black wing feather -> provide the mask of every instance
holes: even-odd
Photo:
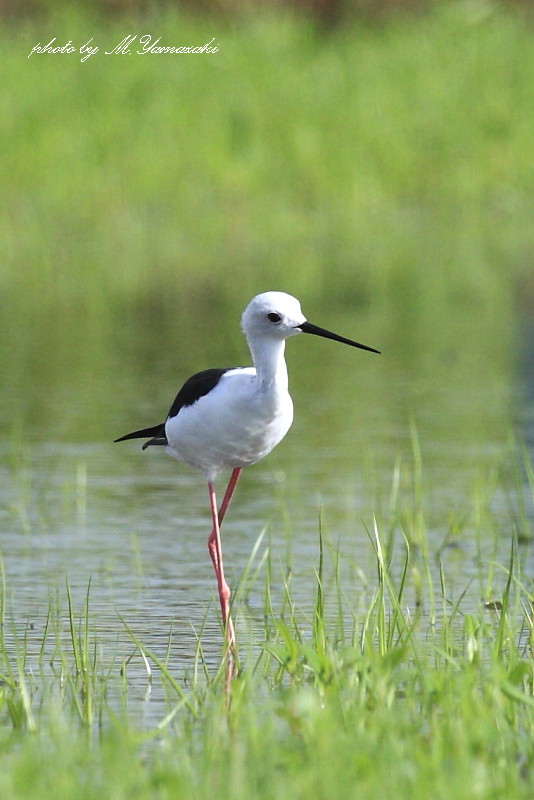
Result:
[[[209,393],[217,384],[222,376],[230,368],[212,368],[200,372],[192,376],[183,384],[172,405],[167,418],[175,417],[179,412],[181,408],[192,405],[201,397]],[[168,443],[165,431],[165,422],[161,424],[132,432],[118,438],[113,442],[118,442],[131,439],[142,438],[151,438],[143,445],[143,449],[151,445],[161,445],[166,446]]]
[[[160,423],[159,425],[135,431],[120,437],[113,441],[118,442],[131,439],[153,437],[151,441],[144,444],[142,449],[144,449],[151,444],[157,444],[166,445],[167,441],[165,433],[165,423]]]
[[[168,418],[176,417],[182,407],[186,407],[192,405],[201,397],[207,394],[216,386],[223,374],[227,372],[230,368],[212,368],[197,373],[189,378],[183,385],[179,391],[169,411]]]

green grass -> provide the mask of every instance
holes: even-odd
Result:
[[[526,255],[532,248],[533,163],[529,136],[533,126],[534,59],[530,31],[522,16],[491,4],[445,3],[433,13],[394,17],[382,26],[349,25],[327,35],[317,32],[309,22],[284,14],[236,18],[187,18],[169,10],[107,19],[65,7],[30,22],[5,25],[3,55],[6,89],[1,97],[3,163],[0,178],[10,206],[1,223],[2,258],[0,280],[11,304],[93,309],[128,302],[192,313],[206,297],[228,304],[237,283],[246,298],[262,286],[281,285],[303,297],[324,296],[334,303],[391,310],[401,299],[408,317],[424,308],[438,310],[444,303],[475,302],[484,306],[509,301],[510,277],[527,279]],[[129,29],[161,35],[164,42],[220,40],[221,52],[212,57],[103,56]],[[73,56],[27,56],[33,45],[52,36],[81,43],[92,34],[102,51],[84,64]]]
[[[478,582],[487,588],[487,596],[474,601],[468,586],[452,588],[455,565],[427,542],[424,521],[425,490],[416,490],[412,506],[398,489],[398,470],[394,471],[389,512],[378,517],[369,533],[377,573],[368,575],[366,598],[355,603],[349,584],[340,577],[345,556],[331,542],[326,524],[320,519],[318,534],[320,542],[312,613],[298,609],[286,579],[282,598],[272,597],[271,577],[279,568],[260,538],[238,587],[234,606],[242,655],[241,670],[226,698],[224,659],[216,670],[203,663],[201,630],[195,666],[184,681],[168,653],[156,655],[123,622],[130,641],[130,657],[103,658],[91,606],[90,586],[82,606],[76,608],[67,585],[67,607],[51,602],[37,666],[28,662],[26,634],[16,632],[3,578],[0,654],[0,792],[6,800],[53,798],[237,798],[435,798],[447,800],[531,797],[534,786],[534,667],[531,656],[534,620],[530,580],[525,568],[532,532],[525,516],[509,541],[508,559],[498,564],[487,557],[494,545],[486,540],[491,509],[480,512],[477,492],[472,495],[473,536],[486,551],[478,566]],[[163,686],[166,700],[149,726],[138,720],[129,679],[132,654],[146,663],[146,686]],[[263,579],[265,601],[260,628],[248,625],[247,595]],[[416,445],[413,462],[404,466],[415,487],[422,478]],[[522,485],[517,482],[508,487],[510,502],[521,508]],[[496,551],[502,552],[504,530],[495,528]],[[515,475],[525,475],[518,460]]]

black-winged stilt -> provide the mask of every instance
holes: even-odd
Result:
[[[373,352],[380,352],[309,323],[303,315],[297,298],[282,292],[265,292],[253,298],[242,315],[241,324],[252,356],[254,367],[210,369],[197,373],[187,380],[178,393],[164,422],[152,427],[132,432],[114,441],[148,437],[142,449],[152,445],[163,445],[169,454],[201,471],[207,480],[212,523],[208,546],[216,577],[223,624],[230,652],[235,651],[235,635],[230,613],[230,590],[225,580],[220,533],[220,528],[243,467],[253,464],[267,455],[282,439],[290,428],[293,418],[293,405],[288,390],[288,376],[284,357],[285,339],[300,333],[309,333]],[[218,511],[213,482],[218,473],[227,469],[233,470]]]

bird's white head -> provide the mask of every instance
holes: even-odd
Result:
[[[282,340],[302,332],[300,326],[307,321],[301,310],[299,301],[294,297],[284,292],[270,291],[255,296],[250,302],[243,313],[241,320],[241,326],[248,340],[255,339],[262,337],[278,340]]]
[[[372,352],[379,353],[376,349],[341,336],[328,330],[308,322],[302,313],[299,301],[291,295],[281,292],[267,292],[258,295],[252,299],[242,315],[241,324],[254,358],[259,350],[283,353],[285,339],[299,333],[311,334],[346,344],[350,346]]]

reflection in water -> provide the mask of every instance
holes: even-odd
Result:
[[[384,543],[393,537],[392,574],[399,576],[406,558],[403,531],[410,539],[412,567],[421,569],[421,551],[428,539],[428,558],[435,594],[439,594],[439,565],[442,560],[451,603],[465,592],[464,607],[478,608],[487,595],[488,562],[508,563],[511,540],[533,516],[527,490],[518,504],[517,480],[522,481],[508,437],[519,400],[508,354],[494,342],[467,336],[460,328],[447,335],[462,342],[462,348],[451,349],[449,340],[432,342],[411,359],[395,341],[366,336],[384,348],[384,356],[372,362],[319,342],[316,349],[293,347],[288,354],[296,423],[287,438],[265,461],[246,470],[222,532],[230,585],[235,589],[244,575],[256,540],[264,532],[248,581],[241,586],[236,610],[238,633],[243,652],[260,648],[265,636],[264,614],[267,578],[274,614],[287,614],[286,582],[305,635],[309,631],[316,594],[320,517],[323,521],[326,561],[325,588],[328,615],[337,616],[336,551],[348,631],[354,624],[354,615],[368,603],[376,584],[376,565],[370,533],[376,515]],[[81,356],[78,368],[62,373],[55,362],[40,366],[35,383],[20,364],[12,365],[11,389],[26,374],[24,407],[19,416],[24,433],[7,427],[2,444],[1,489],[2,552],[5,564],[8,610],[14,625],[6,636],[13,646],[14,631],[26,637],[30,666],[37,670],[49,608],[59,617],[65,641],[69,638],[66,580],[70,586],[76,618],[81,619],[89,585],[90,616],[103,660],[118,667],[126,660],[131,700],[148,719],[160,719],[164,689],[155,683],[148,703],[146,667],[123,623],[183,681],[192,676],[200,651],[209,671],[219,667],[222,641],[211,567],[206,548],[209,529],[204,483],[199,475],[160,453],[112,446],[112,439],[124,429],[163,413],[190,365],[179,369],[164,355],[149,368],[126,358],[119,371],[112,356],[95,375],[91,359]],[[6,392],[7,419],[17,418],[17,398]],[[362,335],[348,320],[333,320],[337,331]],[[416,580],[409,582],[404,601],[415,604]],[[532,443],[533,407],[523,414]],[[495,569],[492,587],[497,594],[505,578]],[[425,612],[431,613],[428,590],[422,588]],[[520,553],[526,567],[529,543],[525,540]],[[50,634],[44,650],[51,655],[55,644]],[[262,558],[263,566],[251,580]]]

